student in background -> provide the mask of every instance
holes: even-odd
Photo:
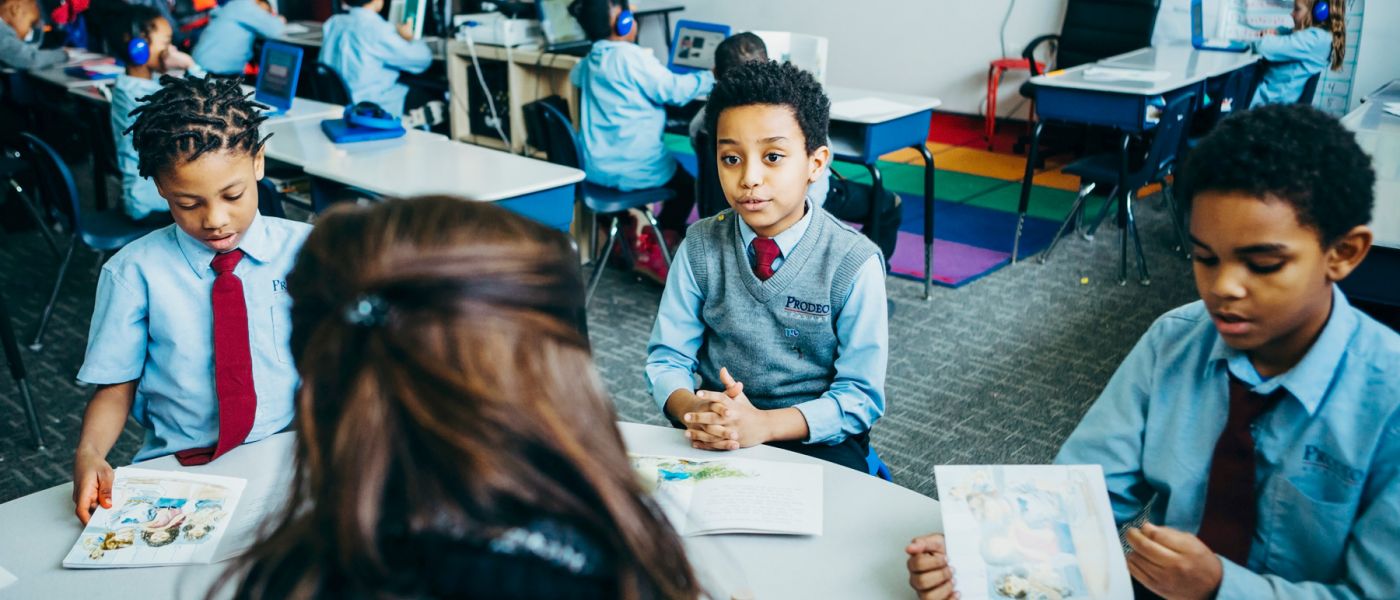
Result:
[[[1250,106],[1279,103],[1293,103],[1300,99],[1307,80],[1330,67],[1334,71],[1340,70],[1345,56],[1346,29],[1345,24],[1345,0],[1295,0],[1291,15],[1295,25],[1291,33],[1284,30],[1277,35],[1267,36],[1253,44],[1254,52],[1269,62]],[[1314,11],[1318,3],[1328,3],[1328,19],[1319,21],[1314,18]]]
[[[869,217],[873,187],[845,180],[832,174],[829,164],[808,188],[808,196],[839,220],[865,223]],[[761,38],[750,32],[743,32],[727,38],[716,47],[714,73],[717,80],[723,80],[730,69],[740,64],[753,61],[768,61],[766,46]],[[883,205],[885,209],[881,216],[881,239],[875,240],[887,261],[894,251],[902,218],[901,198],[885,189]],[[697,153],[705,150],[699,147],[698,136],[705,132],[706,112],[703,107],[692,120],[689,130],[692,147]],[[702,216],[709,216],[706,210],[702,205]],[[827,139],[824,144],[831,146]]]
[[[348,86],[353,102],[373,102],[395,116],[405,114],[409,86],[398,82],[401,72],[419,74],[427,70],[432,62],[432,51],[425,41],[413,39],[413,29],[407,23],[394,27],[379,14],[385,0],[344,0],[350,8],[348,12],[331,17],[323,26],[323,42],[318,61],[337,72]],[[419,108],[421,101],[407,108]]]
[[[0,28],[0,64],[20,70],[38,70],[66,63],[68,55],[64,49],[42,50],[26,41],[31,35],[41,16],[36,0],[0,0],[0,18],[6,26]]]
[[[694,205],[695,181],[676,161],[663,143],[666,104],[682,105],[709,91],[715,80],[709,72],[680,75],[670,72],[649,49],[637,45],[638,25],[620,19],[627,7],[626,0],[575,0],[569,8],[593,44],[591,51],[571,73],[571,82],[580,89],[580,136],[586,159],[587,181],[625,191],[668,186],[676,196],[664,204],[658,219],[662,230],[679,241]],[[639,272],[664,282],[667,270],[658,244],[670,242],[650,239],[654,236],[639,222],[628,230]]]
[[[1400,336],[1351,306],[1335,285],[1363,261],[1370,248],[1375,175],[1370,160],[1349,132],[1333,118],[1307,105],[1264,106],[1226,118],[1192,153],[1177,182],[1190,204],[1196,282],[1202,300],[1164,314],[1144,335],[1060,451],[1057,464],[1102,464],[1116,520],[1123,526],[1143,514],[1147,523],[1126,529],[1129,569],[1143,597],[1243,599],[1270,598],[1400,598],[1400,555],[1392,550],[1400,534]]]
[[[718,83],[709,97],[707,129],[716,132],[720,181],[731,208],[692,226],[672,265],[648,347],[647,384],[664,415],[686,427],[686,435],[696,449],[729,450],[766,443],[866,472],[869,430],[884,411],[888,342],[884,263],[875,244],[807,198],[807,187],[820,176],[831,158],[826,144],[830,102],[812,75],[792,65],[766,61],[738,65]],[[699,372],[699,392],[692,378]]]
[[[286,19],[277,15],[268,0],[232,0],[211,12],[210,21],[192,52],[195,61],[208,72],[220,75],[241,76],[247,63],[253,58],[253,45],[257,39],[275,38],[282,34],[286,26]]]
[[[237,598],[460,598],[695,599],[699,590],[676,533],[640,487],[615,424],[616,417],[577,322],[584,302],[578,261],[565,236],[499,207],[444,196],[331,209],[319,219],[287,283],[292,299],[291,348],[302,379],[292,495],[273,532],[247,553],[239,566]]]
[[[125,7],[119,17],[123,22],[113,30],[121,33],[110,45],[121,53],[126,72],[118,77],[112,88],[111,125],[116,146],[117,162],[122,175],[123,210],[131,219],[139,221],[148,220],[153,224],[170,224],[170,205],[160,194],[153,179],[140,175],[139,156],[133,145],[131,136],[125,133],[136,120],[132,113],[146,97],[160,90],[161,85],[155,78],[171,69],[195,69],[199,73],[190,56],[181,52],[171,44],[173,31],[170,24],[158,11],[147,6],[133,5]],[[145,47],[145,56],[132,56],[133,40]]]
[[[258,215],[258,181],[264,174],[262,116],[234,78],[164,78],[161,87],[136,109],[131,134],[139,159],[139,175],[153,178],[161,195],[168,201],[174,222],[126,246],[102,266],[85,359],[76,379],[98,386],[86,410],[74,464],[74,496],[77,517],[85,523],[95,506],[110,507],[113,470],[105,459],[131,415],[147,432],[136,461],[172,454],[184,465],[204,464],[245,442],[254,442],[286,428],[291,423],[297,379],[288,347],[286,275],[310,225]]]

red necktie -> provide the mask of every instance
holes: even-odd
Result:
[[[774,273],[773,266],[773,261],[781,255],[779,247],[772,238],[756,237],[752,242],[755,252],[755,260],[754,273],[760,280],[765,281],[772,277]]]
[[[253,425],[256,409],[256,395],[253,379],[247,308],[241,280],[232,272],[244,255],[242,250],[236,249],[227,253],[216,255],[210,264],[216,273],[212,290],[214,367],[219,419],[219,434],[216,446],[184,450],[176,453],[177,461],[186,466],[207,464],[243,442]]]
[[[1206,502],[1198,537],[1214,552],[1242,566],[1247,564],[1250,549],[1257,522],[1257,511],[1255,457],[1255,442],[1251,429],[1253,422],[1273,405],[1282,394],[1282,389],[1268,396],[1253,393],[1244,383],[1231,376],[1229,382],[1229,414],[1226,426],[1217,442],[1212,459],[1206,492]]]

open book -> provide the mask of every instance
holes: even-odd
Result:
[[[1101,468],[1097,465],[1079,466],[935,466],[935,470],[950,566],[955,568],[957,592],[966,600],[1028,598],[1079,598],[1103,600],[1131,600],[1133,596],[1126,561],[1120,545]]]
[[[148,470],[136,468],[117,468],[112,492],[112,509],[98,508],[63,562],[66,568],[113,568],[212,563],[228,556],[218,553],[220,543],[225,538],[246,483],[244,479],[169,471]]]
[[[735,533],[780,534],[820,536],[823,528],[823,488],[821,467],[816,465],[733,458],[700,460],[663,456],[631,455],[632,464],[647,488],[651,491],[672,525],[681,534],[686,536]]]

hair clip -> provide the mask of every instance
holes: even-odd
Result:
[[[361,327],[374,327],[382,324],[387,317],[388,307],[387,303],[378,294],[362,294],[350,305],[344,309],[343,318],[350,325]]]

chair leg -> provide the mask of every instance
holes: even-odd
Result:
[[[1180,211],[1175,199],[1171,186],[1163,183],[1162,193],[1166,200],[1167,207],[1171,214],[1178,238],[1178,247],[1174,249],[1188,260],[1191,258],[1191,251],[1192,246],[1184,219],[1184,215]]]
[[[617,215],[612,215],[610,222],[609,233],[607,241],[604,247],[602,255],[595,264],[593,272],[590,278],[585,300],[585,309],[591,304],[591,299],[601,278],[607,259],[610,255],[615,242],[619,234],[619,220]]]
[[[13,189],[26,210],[34,220],[38,228],[55,256],[58,256],[60,252],[56,241],[46,219],[44,219],[42,213],[25,191],[13,178],[8,181],[11,188]]]
[[[1102,207],[1100,213],[1088,230],[1081,235],[1087,241],[1093,241],[1098,229],[1106,220],[1111,211],[1115,208],[1116,204],[1117,195],[1119,191],[1119,187],[1114,187],[1104,202]]]
[[[51,316],[65,276],[73,255],[74,250],[78,243],[76,232],[71,239],[67,250],[60,264],[56,278],[48,301],[41,316],[40,322],[33,341],[29,347],[32,351],[39,352],[43,347],[42,339]]]
[[[5,355],[11,375],[17,385],[26,414],[26,420],[37,449],[41,451],[45,449],[45,444],[39,424],[37,413],[27,382],[25,370],[8,310],[3,298],[0,298],[0,349]]]
[[[1139,283],[1144,286],[1148,286],[1151,282],[1147,267],[1141,239],[1136,226],[1135,216],[1133,212],[1133,200],[1134,194],[1129,192],[1124,199],[1127,222],[1126,227],[1134,243],[1137,260],[1140,279]]]
[[[1063,237],[1071,223],[1080,221],[1086,197],[1097,186],[1092,181],[1081,185],[1078,195],[1065,219],[1047,248],[1037,259],[1039,263],[1044,264]]]
[[[654,215],[649,208],[642,208],[642,212],[653,234],[655,235],[660,248],[663,259],[669,270],[672,259],[665,239]]]

